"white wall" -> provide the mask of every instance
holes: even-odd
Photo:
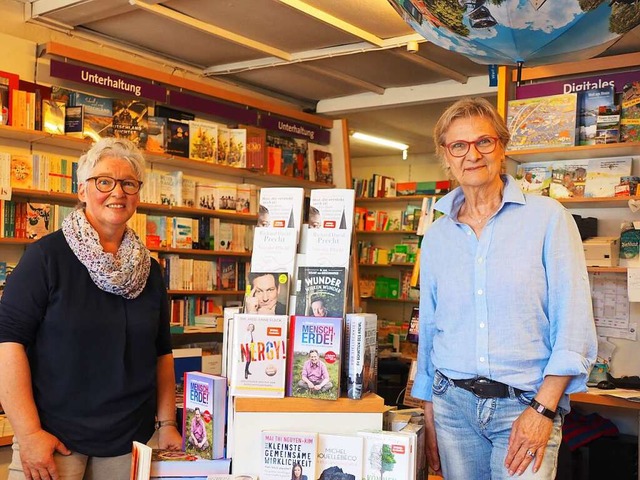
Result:
[[[395,178],[397,182],[414,181],[427,181],[444,180],[448,178],[442,169],[439,161],[434,155],[420,154],[409,154],[407,160],[402,160],[402,154],[399,150],[398,153],[386,156],[351,158],[353,178],[371,178],[374,173],[389,176]]]

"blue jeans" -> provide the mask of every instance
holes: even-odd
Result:
[[[556,474],[558,453],[562,435],[562,415],[557,415],[554,421],[553,430],[546,448],[543,462],[537,473],[532,473],[533,461],[521,476],[509,476],[504,464],[507,453],[509,437],[514,422],[528,405],[535,394],[527,392],[516,396],[511,388],[509,398],[479,398],[467,390],[457,387],[439,372],[436,372],[433,385],[433,404],[436,432],[443,475],[446,480],[534,480],[553,480]]]

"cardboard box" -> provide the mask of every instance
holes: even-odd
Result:
[[[619,237],[593,237],[583,241],[583,247],[587,266],[600,267],[609,267],[618,266],[619,250]]]

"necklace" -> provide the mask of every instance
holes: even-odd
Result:
[[[470,214],[468,207],[465,207],[465,216],[476,225],[479,225],[485,222],[494,212],[492,211],[489,213],[483,216],[479,217],[475,217]]]

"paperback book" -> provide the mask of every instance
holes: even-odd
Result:
[[[246,164],[247,133],[245,129],[240,128],[238,129],[229,129],[229,147],[227,157],[227,165],[237,168],[245,168]]]
[[[123,100],[117,99],[113,101],[113,135],[117,138],[125,138],[131,141],[138,147],[143,150],[145,149],[148,135],[148,107],[147,103],[137,100]]]
[[[552,175],[552,179],[550,187],[550,197],[555,198],[584,197],[589,160],[569,160],[553,162]]]
[[[287,323],[288,317],[283,315],[235,314],[233,322],[232,368],[231,376],[230,395],[242,397],[283,397],[285,388]]]
[[[289,289],[289,274],[280,272],[251,272],[248,276],[249,283],[247,286],[244,302],[244,313],[267,315],[286,315],[288,311]]]
[[[294,432],[271,430],[263,430],[261,441],[261,463],[260,480],[290,480],[294,475],[302,479],[306,478],[310,480],[317,478],[316,471],[318,434],[314,432]],[[299,472],[293,472],[295,466],[299,468]]]
[[[64,102],[44,99],[42,103],[43,121],[43,131],[47,133],[62,135],[65,133],[64,127],[66,106]]]
[[[254,234],[253,247],[251,261],[251,267],[252,271],[263,272],[284,272],[289,274],[289,278],[293,276],[297,246],[297,234],[295,229],[291,228],[256,228],[253,233]]]
[[[296,282],[296,315],[322,317],[343,317],[345,309],[346,288],[345,279],[345,269],[341,267],[299,267]]]
[[[313,189],[310,194],[309,215],[309,227],[314,228],[337,229],[345,229],[351,232],[353,227],[355,196],[354,190],[350,189]]]
[[[148,137],[146,147],[146,151],[153,153],[165,153],[167,148],[168,136],[168,126],[166,118],[157,116],[148,116]]]
[[[516,178],[522,191],[527,194],[549,196],[552,176],[552,162],[540,162],[538,163],[522,163],[517,165]]]
[[[640,81],[633,81],[624,85],[622,94],[621,103],[620,137],[622,142],[636,142],[640,141]]]
[[[579,145],[596,145],[597,121],[600,107],[612,107],[614,104],[614,86],[608,86],[600,88],[587,90],[578,93],[578,127]]]
[[[182,431],[183,450],[187,453],[203,459],[218,459],[224,457],[225,424],[227,381],[224,377],[198,372],[185,372],[184,377],[184,405]]]
[[[576,126],[577,94],[569,93],[535,98],[514,100],[508,102],[507,124],[512,136],[508,147],[513,150],[575,146]]]
[[[615,187],[620,184],[622,177],[627,177],[631,175],[632,164],[632,160],[629,156],[628,158],[610,158],[590,159],[588,164],[584,197],[615,197]]]
[[[363,477],[369,480],[402,480],[413,479],[415,461],[410,436],[399,432],[379,431],[361,431],[357,433],[364,438],[364,468]]]
[[[341,355],[342,347],[342,318],[323,318],[300,316],[296,315],[291,317],[290,325],[288,366],[287,391],[288,396],[334,400],[340,396]]]
[[[361,480],[363,469],[363,449],[364,441],[363,437],[355,435],[343,435],[319,433],[318,437],[317,464],[318,479],[324,480],[333,479],[335,474],[342,480]]]
[[[301,227],[303,206],[304,189],[291,187],[269,187],[261,189],[260,194],[258,218],[258,227],[287,228],[294,228],[298,235]]]
[[[373,313],[350,313],[346,315],[345,326],[345,369],[347,381],[347,397],[354,399],[360,399],[366,392],[375,392],[377,384],[378,351],[377,334],[377,315]]]
[[[189,157],[189,140],[190,134],[188,121],[169,118],[167,121],[168,129],[168,137],[166,153],[187,158]]]
[[[212,163],[215,162],[218,149],[218,126],[214,124],[200,121],[193,120],[189,122],[189,158]]]
[[[51,232],[50,226],[51,206],[48,204],[27,202],[27,208],[26,212],[27,216],[26,220],[26,238],[33,240],[39,239]]]
[[[323,151],[318,150],[314,150],[315,181],[323,183],[332,184],[333,182],[333,176],[332,157],[331,153]]]

